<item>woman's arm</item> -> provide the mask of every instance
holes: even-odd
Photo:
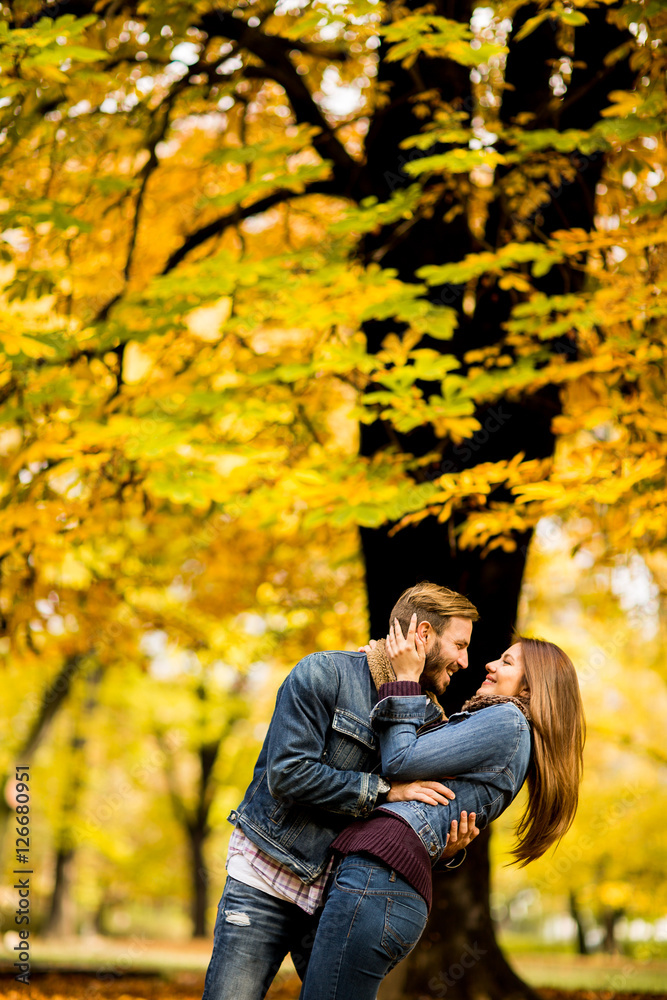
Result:
[[[390,694],[376,705],[371,716],[374,728],[379,735],[382,761],[382,773],[389,778],[408,781],[424,778],[439,780],[445,777],[451,777],[473,770],[498,770],[504,768],[518,747],[523,720],[516,708],[510,704],[497,705],[450,723],[445,723],[417,737],[417,731],[423,723],[427,699],[424,695],[395,696]],[[381,694],[391,690],[392,685],[384,685]]]

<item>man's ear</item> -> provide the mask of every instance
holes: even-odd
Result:
[[[431,628],[430,623],[426,621],[423,621],[418,624],[417,628],[417,632],[424,643],[428,640]]]

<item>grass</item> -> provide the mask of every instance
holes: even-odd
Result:
[[[509,956],[510,963],[524,980],[534,987],[549,987],[570,990],[585,990],[610,991],[614,993],[663,993],[667,991],[667,962],[663,959],[639,960],[621,956],[596,955],[584,956],[561,954],[533,954],[514,953]]]
[[[31,938],[31,965],[34,972],[41,969],[86,970],[100,978],[129,974],[157,973],[165,977],[174,977],[181,973],[205,973],[211,953],[212,941],[159,941],[136,936],[129,938],[106,938],[42,940]],[[517,942],[507,948],[510,962],[522,978],[536,988],[545,987],[567,990],[589,990],[608,991],[612,996],[616,993],[667,993],[667,958],[662,957],[645,960],[603,955],[583,956],[553,952],[524,951]],[[16,958],[6,946],[0,949],[0,969],[9,973]]]
[[[156,972],[167,975],[184,971],[205,973],[211,954],[213,940],[189,941],[162,941],[139,937],[121,938],[104,937],[61,939],[41,939],[30,936],[31,969],[75,969],[86,970],[96,974],[149,973]],[[0,968],[8,970],[16,956],[5,946],[0,949]]]

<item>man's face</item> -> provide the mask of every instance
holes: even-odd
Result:
[[[468,656],[467,652],[472,632],[472,622],[468,619],[452,617],[449,626],[439,637],[428,622],[421,622],[418,626],[418,631],[426,645],[426,655],[425,666],[419,682],[428,690],[441,694],[449,684],[453,673],[468,666]]]

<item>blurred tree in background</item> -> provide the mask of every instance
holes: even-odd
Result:
[[[480,663],[499,650],[513,625],[531,532],[545,518],[579,517],[596,536],[591,565],[611,565],[620,552],[647,559],[660,594],[667,592],[665,445],[665,15],[662,3],[476,4],[305,3],[25,2],[2,8],[0,122],[3,317],[0,329],[2,654],[25,699],[7,712],[6,770],[20,757],[59,775],[59,793],[47,805],[54,869],[51,927],[65,926],[68,873],[80,852],[79,905],[101,925],[125,890],[113,873],[136,857],[146,899],[190,897],[194,932],[206,933],[206,867],[215,870],[225,812],[243,786],[270,707],[275,678],[311,649],[355,645],[364,637],[360,527],[371,631],[384,632],[386,612],[402,587],[426,575],[468,593],[484,614],[474,651]],[[455,989],[527,994],[497,952],[487,903],[488,869],[480,848],[475,861],[442,888],[435,915],[450,931],[429,931],[411,961],[414,988],[429,988],[475,936],[490,955]],[[480,904],[464,915],[456,909],[466,897]],[[108,822],[125,823],[122,838],[109,834]],[[583,544],[565,532],[563,551]],[[611,862],[601,880],[617,883]]]

